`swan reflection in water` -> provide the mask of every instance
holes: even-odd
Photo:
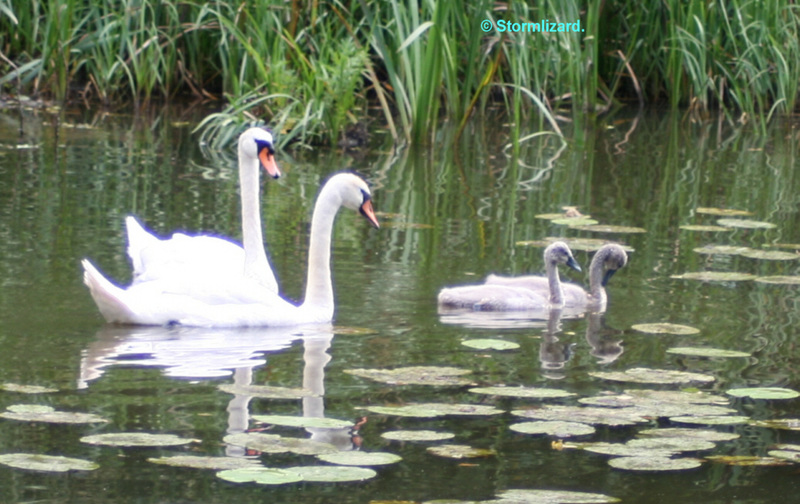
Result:
[[[135,327],[105,326],[98,331],[96,340],[85,349],[82,356],[80,374],[77,385],[79,389],[90,387],[91,382],[102,377],[108,367],[121,366],[159,367],[165,376],[178,379],[207,379],[233,377],[233,384],[242,389],[252,384],[254,368],[266,364],[266,355],[288,349],[299,340],[304,346],[302,387],[312,394],[302,398],[303,417],[324,417],[325,367],[332,358],[328,352],[334,336],[332,324],[289,328],[249,328],[227,329],[177,327]],[[249,429],[251,395],[243,393],[235,395],[228,404],[228,434],[242,433]],[[333,444],[340,450],[354,449],[354,439],[350,428],[306,428],[312,440]],[[245,456],[245,448],[228,445],[225,453],[230,456]]]

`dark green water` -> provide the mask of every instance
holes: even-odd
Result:
[[[583,396],[632,388],[676,389],[672,386],[616,384],[590,377],[590,371],[653,367],[709,373],[717,380],[700,388],[721,393],[736,386],[800,387],[798,287],[745,282],[704,283],[671,279],[671,275],[700,270],[739,271],[761,275],[798,275],[800,261],[765,261],[736,256],[704,256],[692,249],[711,243],[761,247],[778,243],[799,244],[800,168],[797,130],[779,124],[764,137],[723,123],[700,125],[655,114],[599,124],[592,130],[571,133],[565,145],[550,135],[523,142],[516,157],[498,118],[477,120],[455,147],[397,151],[377,147],[365,155],[286,150],[277,156],[286,177],[263,184],[265,234],[283,292],[296,299],[302,297],[307,243],[307,223],[318,186],[330,172],[355,168],[370,180],[383,228],[375,231],[351,211],[340,214],[335,233],[333,266],[337,303],[336,327],[367,328],[367,333],[323,330],[300,338],[294,331],[239,330],[123,329],[106,327],[81,281],[80,258],[87,257],[123,285],[130,278],[122,221],[131,212],[157,232],[204,231],[239,237],[238,193],[233,151],[204,157],[190,131],[196,119],[169,112],[151,117],[65,115],[59,122],[47,114],[27,114],[24,137],[19,141],[13,114],[0,115],[0,381],[59,388],[59,393],[32,395],[0,392],[0,411],[13,404],[32,403],[101,415],[111,422],[87,426],[36,424],[0,419],[0,453],[26,452],[77,457],[98,462],[96,471],[65,474],[34,472],[0,466],[0,502],[206,502],[367,503],[371,501],[485,500],[508,488],[552,488],[605,493],[628,502],[767,503],[798,492],[797,467],[734,467],[708,462],[698,469],[672,473],[636,473],[612,469],[601,454],[551,450],[551,437],[518,435],[507,427],[520,420],[510,415],[426,420],[373,415],[360,407],[414,402],[481,403],[509,410],[538,405],[538,401],[478,396],[463,388],[383,385],[345,374],[343,370],[432,364],[470,369],[475,383],[557,387]],[[510,274],[542,271],[541,249],[515,244],[548,236],[617,238],[635,248],[628,265],[611,280],[609,309],[587,335],[587,319],[563,320],[555,342],[541,327],[483,328],[447,323],[436,314],[435,297],[440,287],[476,281],[491,272]],[[224,482],[211,471],[156,466],[146,458],[172,454],[220,455],[240,453],[221,441],[228,431],[246,426],[247,413],[304,414],[368,421],[360,430],[362,451],[389,451],[404,457],[399,464],[378,468],[378,477],[362,483],[309,483],[272,487]],[[455,432],[455,443],[494,449],[494,457],[451,461],[425,452],[429,444],[386,442],[380,433],[400,428],[427,428]],[[163,449],[94,447],[78,441],[83,435],[123,431],[171,433],[199,440],[188,447]],[[774,443],[800,443],[800,433],[742,425],[715,429],[742,434],[738,440],[718,444],[713,454],[764,455]],[[698,206],[748,209],[753,219],[775,223],[776,229],[705,233],[678,229],[682,224],[714,224],[716,217],[695,213]],[[564,205],[576,205],[602,223],[643,227],[648,233],[612,235],[572,230],[534,216],[558,211]],[[311,386],[325,394],[317,401],[232,398],[216,386],[234,382],[290,387]],[[730,400],[732,406],[754,419],[800,417],[800,401]],[[665,353],[672,346],[709,346],[750,352],[750,359],[702,359]],[[667,321],[700,328],[695,336],[648,335],[631,330],[632,324]],[[489,336],[519,343],[518,351],[474,351],[460,342]],[[586,440],[626,441],[642,427],[601,427]],[[315,464],[313,457],[263,456],[266,465]],[[277,429],[283,434],[309,437],[304,430]],[[587,267],[591,255],[576,251],[576,260]],[[342,447],[351,448],[348,436],[338,436]]]

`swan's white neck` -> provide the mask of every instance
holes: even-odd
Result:
[[[334,221],[342,202],[341,198],[338,194],[337,185],[329,183],[325,185],[320,193],[313,212],[310,231],[310,239],[306,291],[302,307],[315,310],[323,311],[332,317],[334,309],[334,298],[330,263],[331,251],[331,243]]]
[[[243,237],[243,246],[245,253],[244,276],[253,280],[277,293],[277,282],[271,268],[265,252],[262,229],[260,202],[260,181],[259,174],[260,164],[257,158],[247,155],[240,146],[238,155]]]

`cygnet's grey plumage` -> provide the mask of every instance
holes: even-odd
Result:
[[[589,266],[590,285],[588,293],[578,284],[567,283],[561,284],[564,297],[563,307],[589,307],[604,310],[607,300],[605,288],[608,281],[614,273],[626,265],[627,261],[627,255],[624,249],[616,244],[605,244],[595,254]],[[535,293],[540,293],[549,288],[548,280],[539,276],[504,277],[491,274],[486,280],[486,285],[522,288],[528,289]]]
[[[558,271],[558,264],[564,264],[580,272],[580,267],[575,261],[571,251],[564,242],[554,242],[544,250],[544,255],[547,277],[540,277],[544,282],[544,289],[531,289],[523,285],[483,284],[462,286],[442,289],[438,296],[438,304],[440,309],[471,309],[477,311],[517,311],[540,310],[564,305],[564,293],[562,289]]]

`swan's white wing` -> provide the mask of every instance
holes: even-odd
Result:
[[[532,275],[528,275],[513,277],[498,276],[493,274],[486,277],[485,285],[494,285],[528,289],[533,291],[538,294],[546,295],[549,291],[549,283],[547,278],[543,276]],[[564,307],[584,305],[588,302],[588,294],[580,285],[569,282],[563,282],[561,285],[564,295]]]
[[[512,311],[544,309],[549,306],[548,295],[523,288],[503,285],[484,285],[469,285],[442,289],[438,296],[438,302],[440,309],[469,309],[477,311]]]

